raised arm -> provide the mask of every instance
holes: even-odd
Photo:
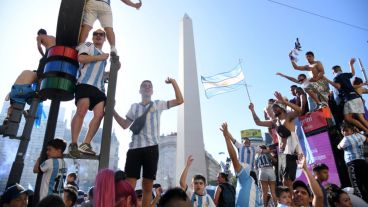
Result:
[[[362,88],[362,94],[368,94],[368,89],[366,88]]]
[[[358,89],[364,86],[366,84],[364,83],[359,83],[361,84],[353,85],[352,85],[354,89]]]
[[[338,90],[342,87],[341,86],[339,83],[336,83],[330,80],[325,76],[324,75],[324,79],[331,85]]]
[[[223,123],[220,129],[223,133],[223,135],[225,139],[226,145],[230,158],[232,161],[234,168],[235,172],[238,173],[239,173],[241,169],[241,165],[238,159],[237,160],[237,155],[231,140],[233,139],[232,136],[228,130],[228,126],[226,122],[224,123]]]
[[[349,62],[350,67],[352,75],[354,76],[355,75],[355,71],[354,64],[356,60],[354,59],[356,58],[351,58]]]
[[[120,0],[127,5],[137,9],[137,10],[140,9],[141,5],[142,7],[142,3],[141,0],[138,1],[140,2],[136,3],[131,2],[133,1],[127,0]]]
[[[114,118],[117,122],[123,129],[127,129],[132,123],[132,121],[128,119],[125,119],[122,117],[114,110],[113,112],[113,116]]]
[[[172,85],[174,89],[175,95],[175,99],[169,101],[169,108],[177,106],[182,104],[184,101],[182,94],[178,85],[175,79],[169,78],[166,79],[168,80],[164,81],[168,84],[172,84]]]
[[[185,167],[182,172],[180,179],[180,187],[185,191],[187,187],[186,179],[188,174],[189,169],[194,159],[192,155],[189,155],[187,159]]]
[[[299,81],[297,79],[290,76],[285,75],[281,73],[277,72],[276,75],[283,77],[295,83],[298,83],[299,85]]]
[[[310,69],[308,65],[302,66],[298,66],[294,60],[293,60],[292,56],[292,52],[290,52],[289,55],[290,60],[294,69],[296,70],[305,71],[310,71]]]
[[[309,185],[314,196],[313,199],[312,203],[314,207],[323,207],[323,193],[317,181],[309,170],[306,164],[306,159],[304,155],[302,156],[300,161],[301,161],[303,165],[303,169],[302,169],[304,174],[307,179]]]
[[[162,188],[160,187],[159,187],[155,189],[156,195],[152,202],[151,201],[150,207],[156,207],[161,197],[162,192]]]
[[[254,107],[253,103],[250,103],[249,108],[252,114],[253,119],[256,124],[256,125],[260,126],[271,127],[273,126],[273,121],[268,120],[266,121],[261,121],[257,115],[254,109]]]
[[[288,116],[292,119],[296,117],[299,116],[302,111],[302,108],[297,105],[290,102],[284,99],[284,98],[281,93],[276,91],[274,94],[274,95],[278,101],[279,102],[288,106],[294,110],[294,112],[290,112],[289,111]]]

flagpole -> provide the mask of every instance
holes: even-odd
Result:
[[[360,67],[365,79],[366,84],[368,80],[367,81],[367,77],[364,67],[360,58],[358,58],[359,63]]]
[[[248,86],[245,80],[245,76],[244,79],[245,84],[244,84],[248,98],[250,103],[252,103],[249,93],[248,89],[247,85]],[[243,70],[242,63],[242,59],[239,59],[239,64],[241,68],[242,72]]]

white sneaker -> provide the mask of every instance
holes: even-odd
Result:
[[[96,152],[94,152],[90,144],[84,143],[82,143],[78,148],[79,151],[86,154],[92,155],[96,155]]]

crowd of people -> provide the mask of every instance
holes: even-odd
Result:
[[[37,160],[33,168],[34,173],[43,173],[39,195],[40,201],[36,206],[43,207],[54,206],[111,207],[117,206],[121,207],[188,206],[200,207],[293,206],[313,206],[317,207],[338,206],[368,206],[368,180],[365,176],[368,172],[368,166],[363,151],[363,144],[367,142],[368,130],[367,111],[361,94],[368,93],[368,89],[363,86],[368,84],[357,77],[351,82],[351,78],[355,77],[354,58],[349,61],[350,72],[344,73],[339,65],[331,67],[335,78],[331,81],[326,77],[324,67],[320,61],[315,60],[314,53],[310,51],[306,52],[307,65],[302,66],[298,65],[292,53],[289,54],[292,67],[296,70],[310,73],[309,75],[302,73],[295,78],[281,73],[276,74],[301,86],[294,85],[290,87],[293,97],[289,100],[279,92],[275,92],[275,98],[270,98],[264,111],[265,119],[261,120],[257,114],[253,103],[249,103],[249,110],[256,125],[266,127],[273,141],[272,145],[253,146],[250,139],[246,137],[242,138],[241,143],[232,136],[226,122],[219,126],[225,140],[226,147],[236,175],[236,183],[231,183],[230,172],[219,172],[217,179],[218,185],[212,197],[206,190],[207,180],[204,175],[196,174],[191,178],[191,183],[187,183],[187,176],[195,157],[188,156],[180,178],[179,187],[163,190],[159,184],[154,184],[159,157],[160,116],[163,111],[184,103],[184,99],[175,78],[168,78],[164,81],[173,87],[175,98],[171,100],[152,100],[153,85],[150,80],[142,81],[139,92],[141,96],[140,102],[132,104],[125,117],[114,110],[113,117],[123,129],[129,128],[133,132],[124,170],[115,172],[109,169],[100,170],[95,179],[95,185],[85,193],[78,188],[76,172],[66,175],[68,169],[62,156],[67,147],[69,155],[76,159],[81,158],[82,154],[96,155],[91,143],[104,116],[104,109],[106,100],[104,74],[109,54],[101,51],[106,38],[111,45],[111,55],[117,55],[109,0],[91,0],[86,3],[78,48],[78,61],[80,65],[75,94],[75,104],[77,108],[71,123],[72,142],[68,145],[62,138],[55,138],[47,143],[47,160]],[[327,107],[332,110],[335,126],[340,127],[342,138],[337,146],[331,146],[343,151],[352,188],[343,189],[335,184],[329,184],[329,167],[324,163],[314,163],[311,172],[297,134],[297,121],[299,117]],[[11,103],[18,102],[25,103],[33,91],[29,85],[40,80],[40,71],[22,71],[15,82],[9,95]],[[1,198],[1,204],[5,207],[23,207],[28,205],[28,200],[33,194],[32,190],[27,190],[18,183],[8,187]],[[55,45],[55,38],[47,34],[42,28],[37,34],[37,46],[41,56],[46,57],[49,48]],[[89,110],[93,112],[93,117],[89,124],[89,128],[82,143],[78,146],[79,136],[85,115]],[[103,29],[93,31],[92,42],[85,42],[96,18],[100,20]],[[121,0],[126,4],[137,9],[141,7],[141,2],[133,3],[129,0]],[[307,182],[295,179],[298,167],[303,173]],[[135,189],[137,182],[142,177],[142,189]],[[7,119],[11,115],[13,108],[9,107]],[[330,93],[330,85],[336,90]]]

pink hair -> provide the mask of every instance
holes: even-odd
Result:
[[[121,180],[115,184],[115,200],[117,203],[120,199],[125,198],[127,199],[130,195],[131,197],[131,199],[133,206],[136,206],[136,201],[137,203],[135,192],[133,188],[130,183],[124,180]]]
[[[95,182],[94,195],[94,203],[95,203],[94,207],[115,207],[115,186],[114,175],[114,171],[113,171],[109,169],[101,169],[96,176]]]

